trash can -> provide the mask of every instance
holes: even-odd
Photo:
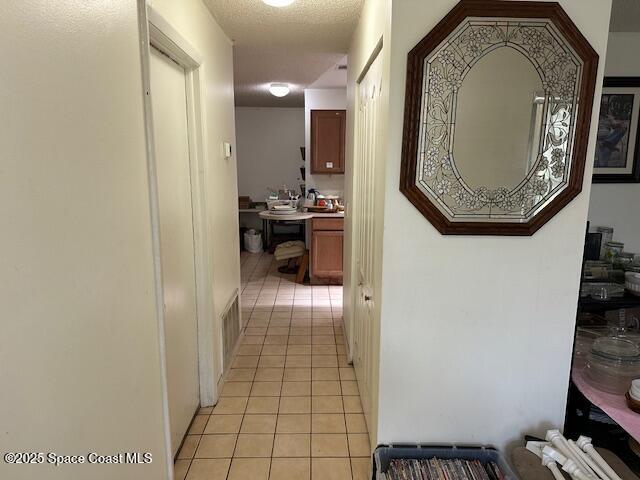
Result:
[[[261,232],[253,229],[248,229],[244,234],[244,246],[247,251],[251,253],[262,253],[262,241]]]

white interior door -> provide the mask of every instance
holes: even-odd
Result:
[[[174,456],[199,404],[198,349],[194,247],[191,183],[188,132],[186,78],[184,69],[155,48],[151,48],[150,68],[151,90],[159,201],[161,260],[163,279],[167,380],[172,447]]]
[[[376,443],[379,325],[379,304],[375,297],[377,276],[377,232],[379,227],[376,213],[381,204],[377,185],[380,179],[380,172],[377,166],[380,158],[378,139],[380,104],[382,84],[381,54],[378,54],[358,86],[354,172],[354,239],[353,246],[355,262],[353,327],[354,343],[353,359],[364,411],[368,426],[372,445]]]

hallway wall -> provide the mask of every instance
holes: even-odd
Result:
[[[563,426],[569,375],[585,225],[587,215],[599,100],[594,103],[583,192],[532,237],[442,236],[399,191],[399,180],[407,53],[458,1],[454,0],[410,1],[393,2],[392,20],[390,102],[385,210],[381,349],[379,443],[401,442],[490,443],[502,449],[522,440],[523,433],[540,434],[545,428]],[[563,0],[559,1],[601,57],[595,99],[599,98],[606,54],[611,0]]]
[[[67,455],[112,454],[120,452],[151,452],[154,461],[146,465],[12,466],[0,461],[0,477],[18,480],[39,478],[72,480],[167,479],[173,463],[164,441],[160,352],[152,243],[137,2],[131,1],[87,2],[79,0],[44,2],[9,0],[0,5],[0,49],[5,60],[0,101],[0,215],[4,226],[0,241],[0,354],[1,414],[0,452],[54,452]],[[222,141],[235,142],[231,44],[200,0],[166,1],[152,2],[158,11],[198,49],[203,59],[204,142],[209,241],[214,247],[209,255],[213,300],[210,313],[214,327],[240,281],[236,203],[237,191],[235,158],[223,158]],[[214,360],[220,373],[222,347],[217,343]]]
[[[3,60],[0,129],[0,216],[3,225],[0,237],[0,386],[0,452],[53,452],[70,455],[135,451],[153,453],[153,463],[144,466],[132,465],[91,466],[9,465],[0,460],[0,477],[14,480],[42,478],[66,480],[167,479],[161,399],[161,383],[153,267],[136,1],[87,2],[82,0],[47,2],[10,0],[0,3],[0,50]]]
[[[214,346],[214,372],[207,372],[218,380],[222,374],[222,358],[221,317],[232,296],[240,286],[239,232],[237,208],[237,168],[234,97],[233,90],[233,64],[232,45],[201,0],[150,0],[149,4],[169,22],[202,56],[202,78],[201,83],[204,131],[204,157],[206,206],[208,217],[209,268],[213,295],[213,303],[206,314],[211,316],[212,323],[210,332]],[[231,142],[233,154],[231,158],[224,159],[222,142]],[[214,398],[204,403],[210,405]]]
[[[305,120],[303,108],[279,108],[237,107],[235,111],[236,117],[238,172],[238,194],[251,196],[253,201],[265,201],[268,194],[267,187],[278,189],[284,184],[300,193],[299,187],[301,176],[299,168],[304,166],[300,150],[305,144]]]

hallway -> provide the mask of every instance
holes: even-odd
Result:
[[[176,480],[365,480],[369,473],[370,446],[354,371],[347,361],[342,318],[342,287],[297,285],[293,281],[293,275],[280,274],[272,255],[242,253],[242,318],[247,319],[245,334],[224,385],[219,402],[214,408],[203,408],[195,418],[175,463]]]

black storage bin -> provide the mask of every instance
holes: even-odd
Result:
[[[392,459],[429,459],[433,458],[450,459],[478,460],[483,463],[494,462],[498,465],[504,475],[506,480],[518,480],[518,478],[509,466],[500,452],[494,448],[488,447],[470,447],[419,445],[401,445],[381,446],[377,447],[374,453],[373,474],[373,480],[388,480],[386,473]]]

